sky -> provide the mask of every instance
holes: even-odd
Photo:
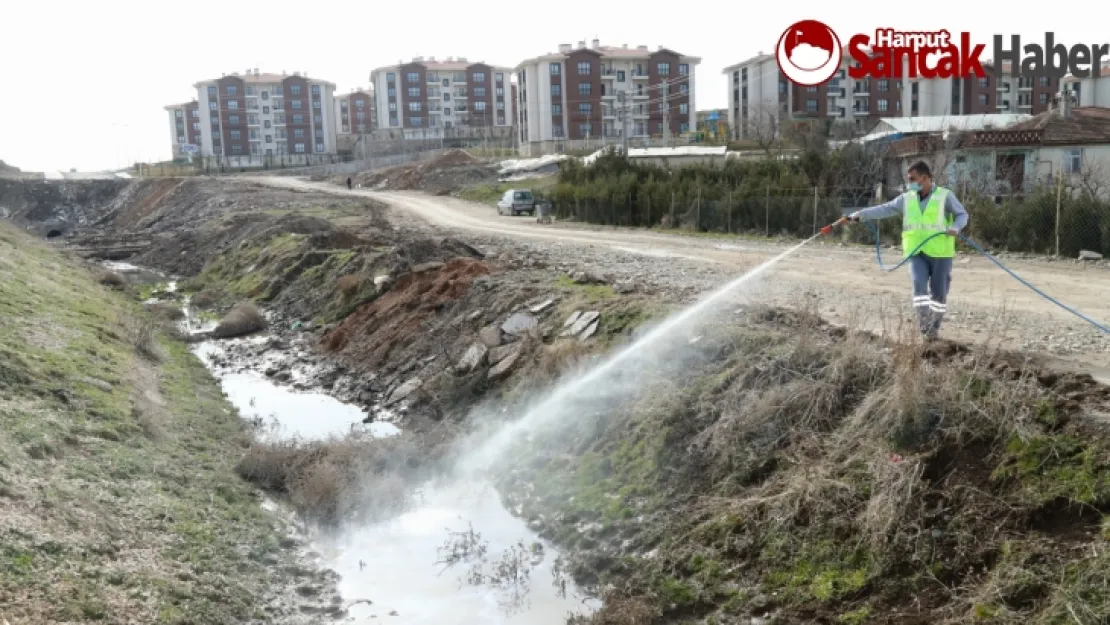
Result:
[[[1089,0],[1073,1],[1058,18],[1031,5],[1029,11],[964,0],[884,4],[878,14],[859,5],[810,0],[777,3],[707,0],[692,5],[637,2],[490,0],[478,4],[425,0],[419,3],[334,0],[254,3],[200,0],[186,2],[102,0],[6,3],[0,45],[0,98],[0,159],[28,171],[69,169],[98,170],[169,159],[171,138],[165,105],[195,99],[194,82],[257,66],[262,72],[300,71],[336,83],[340,93],[368,84],[370,69],[419,56],[459,56],[510,67],[524,59],[557,50],[558,44],[598,38],[603,45],[662,46],[702,59],[694,72],[697,109],[725,107],[728,85],[722,69],[762,52],[772,52],[783,29],[801,19],[818,19],[830,25],[845,42],[851,34],[887,27],[903,30],[971,32],[977,43],[990,43],[994,34],[1019,34],[1025,40],[1043,43],[1045,28],[1055,28],[1056,40],[1070,44],[1110,42],[1103,20],[1076,17],[1098,15],[1105,5]]]

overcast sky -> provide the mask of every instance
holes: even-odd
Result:
[[[372,0],[252,3],[200,0],[185,2],[102,0],[5,3],[0,46],[0,159],[26,170],[67,169],[94,170],[169,158],[171,138],[164,105],[194,99],[194,82],[253,67],[265,72],[300,71],[335,82],[341,92],[367,83],[370,68],[417,56],[457,56],[510,66],[523,59],[557,49],[558,44],[599,38],[603,45],[662,46],[703,58],[696,72],[697,109],[724,107],[728,88],[721,69],[762,51],[771,52],[784,28],[798,19],[819,19],[831,25],[845,42],[850,34],[888,27],[909,30],[966,30],[989,48],[993,33],[1016,34],[1042,43],[1045,28],[1054,28],[1059,42],[1108,43],[1110,34],[1097,16],[1105,5],[1089,0],[1070,3],[1057,17],[1035,4],[1026,9],[964,0],[885,4],[879,15],[864,6],[811,0],[776,3],[707,0],[688,4],[633,2],[491,0],[472,5],[434,0],[413,3]]]

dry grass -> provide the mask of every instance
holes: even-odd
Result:
[[[155,364],[161,363],[165,357],[165,353],[158,341],[160,325],[154,317],[149,315],[142,315],[129,318],[125,323],[125,327],[129,341],[134,348],[136,353],[148,361]]]
[[[109,270],[104,270],[98,273],[97,280],[99,284],[117,289],[124,287],[126,284],[126,280],[117,273]]]
[[[202,290],[193,295],[190,301],[190,305],[199,309],[208,309],[215,305],[220,299],[219,293],[212,290]]]
[[[256,305],[249,301],[242,301],[235,305],[224,317],[213,331],[212,335],[217,338],[227,338],[239,336],[263,330],[267,327],[267,322],[262,312]]]
[[[375,438],[363,432],[354,432],[345,437],[321,441],[284,440],[253,443],[237,467],[241,476],[265,489],[286,495],[300,515],[319,523],[332,524],[342,520],[379,518],[397,513],[407,501],[420,457],[412,437]]]
[[[158,302],[153,304],[148,307],[151,313],[163,319],[174,321],[184,318],[185,314],[181,307],[177,305]]]
[[[337,281],[337,285],[341,293],[345,296],[349,297],[357,293],[361,287],[363,282],[362,278],[357,275],[351,274],[342,276]]]

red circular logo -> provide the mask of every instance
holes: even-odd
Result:
[[[776,50],[776,59],[782,73],[794,83],[804,86],[814,86],[825,82],[832,78],[840,68],[843,57],[842,45],[836,33],[824,23],[816,20],[804,20],[793,24],[784,31],[779,40]]]

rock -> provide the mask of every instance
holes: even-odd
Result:
[[[419,264],[412,267],[411,271],[414,273],[420,273],[433,270],[442,267],[445,263],[438,261],[432,261]]]
[[[572,281],[577,284],[604,284],[608,282],[604,275],[590,271],[575,271],[570,276]]]
[[[510,346],[511,350],[504,358],[488,371],[487,378],[491,380],[499,380],[507,376],[516,364],[521,353],[521,348],[519,343],[514,345]]]
[[[568,328],[574,324],[582,314],[581,311],[575,311],[568,317],[564,324],[563,328]]]
[[[630,293],[636,290],[636,285],[631,281],[623,281],[615,284],[613,286],[614,291],[619,294],[625,294]]]
[[[1080,250],[1078,257],[1079,260],[1088,261],[1095,261],[1102,260],[1103,256],[1099,253],[1093,251],[1087,250]]]
[[[389,406],[395,404],[407,398],[422,386],[422,381],[418,378],[412,378],[393,390],[385,405]]]
[[[530,308],[530,313],[537,314],[542,312],[548,308],[554,303],[554,299],[548,299],[535,305]]]
[[[112,392],[113,386],[108,382],[100,379],[87,376],[80,376],[77,380],[104,392],[108,393]]]
[[[513,344],[496,347],[490,350],[487,355],[487,360],[490,365],[495,365],[502,361],[514,351],[519,349],[519,344]]]
[[[479,331],[479,339],[486,347],[490,348],[499,347],[502,343],[502,332],[500,328],[491,325],[483,328]]]
[[[591,324],[579,335],[579,340],[584,341],[592,337],[597,333],[599,326],[599,320],[596,320]]]
[[[390,275],[381,275],[374,278],[374,283],[377,293],[383,293],[391,287],[393,281]]]
[[[472,312],[466,316],[466,321],[473,321],[478,319],[482,315],[483,311],[480,309]]]
[[[600,315],[599,311],[589,311],[580,315],[573,325],[568,329],[561,333],[560,336],[577,336],[584,332],[594,321],[599,319]]]
[[[482,365],[487,356],[489,350],[483,343],[473,343],[467,350],[457,363],[455,368],[458,373],[464,374],[472,372],[478,367]]]
[[[501,325],[501,331],[514,336],[523,336],[538,327],[538,321],[534,316],[524,313],[515,313]]]

